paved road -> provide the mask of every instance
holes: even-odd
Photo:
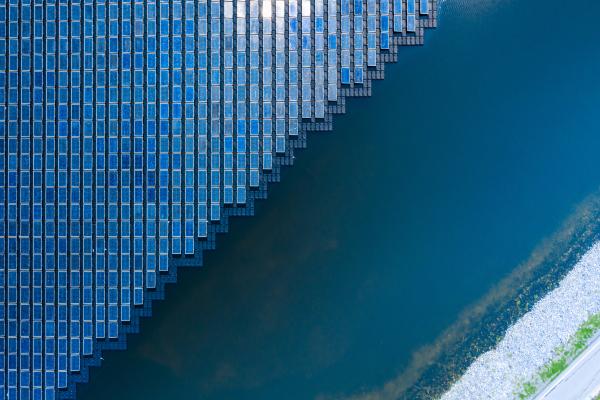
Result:
[[[600,335],[597,335],[586,349],[553,381],[535,397],[535,400],[585,400],[592,399],[600,393]]]

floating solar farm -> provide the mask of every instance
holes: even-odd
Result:
[[[400,56],[398,45],[422,45],[425,28],[436,26],[436,0],[231,0],[217,1],[195,0],[118,1],[108,0],[4,0],[0,10],[0,397],[10,399],[44,399],[75,398],[76,384],[87,381],[90,366],[100,365],[102,350],[124,348],[127,334],[139,331],[139,317],[151,315],[152,301],[164,297],[164,285],[175,280],[177,266],[200,266],[204,250],[214,248],[216,232],[226,232],[228,217],[253,214],[254,199],[265,198],[268,181],[278,181],[281,166],[292,164],[294,149],[306,146],[306,132],[331,129],[332,115],[344,111],[345,97],[370,95],[372,79],[383,79],[383,64]]]

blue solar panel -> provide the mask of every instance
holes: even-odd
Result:
[[[403,0],[393,0],[393,29],[395,33],[403,32]]]
[[[99,349],[118,342],[144,309],[150,294],[161,290],[171,267],[171,257],[187,258],[213,246],[214,235],[228,215],[252,213],[252,199],[264,195],[264,182],[278,179],[280,164],[291,162],[291,150],[303,144],[306,130],[326,127],[344,96],[353,95],[353,87],[367,84],[378,67],[381,51],[393,53],[396,44],[408,44],[406,33],[421,35],[423,27],[434,26],[435,2],[408,0],[157,0],[8,0],[0,4],[0,283],[0,396],[10,399],[49,399],[74,396],[73,382],[85,379],[88,362],[99,359]]]
[[[376,66],[377,60],[377,52],[378,48],[377,37],[377,19],[376,0],[367,0],[367,49],[368,47],[367,56],[367,64],[370,68]]]
[[[354,75],[354,82],[361,85],[363,82],[364,55],[363,51],[365,46],[364,33],[363,0],[354,0],[354,9],[353,27],[354,35],[353,39],[354,43],[353,49]]]
[[[288,17],[289,23],[288,32],[288,70],[289,68],[288,79],[289,100],[288,107],[289,131],[289,136],[294,136],[298,135],[298,119],[299,115],[298,106],[299,95],[298,90],[299,79],[298,68],[298,20],[298,7],[297,0],[289,0],[288,11]]]
[[[275,131],[276,138],[275,149],[276,153],[284,153],[286,149],[286,68],[286,59],[285,55],[286,47],[286,40],[285,36],[286,26],[286,22],[285,18],[286,10],[284,1],[275,1],[275,44],[274,48],[275,58],[275,116],[276,120]]]
[[[273,97],[273,59],[272,50],[274,46],[273,39],[273,32],[274,26],[273,21],[274,17],[273,2],[270,0],[263,0],[261,7],[262,33],[262,109],[262,156],[262,165],[265,170],[272,170],[272,154],[273,148],[272,144],[273,128],[272,97]]]

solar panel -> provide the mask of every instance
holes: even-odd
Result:
[[[368,49],[367,58],[367,65],[370,67],[375,67],[377,62],[377,51],[378,47],[377,38],[377,19],[376,0],[367,0],[367,45]]]
[[[333,113],[340,111],[346,96],[359,95],[380,68],[381,53],[396,55],[396,46],[422,34],[422,28],[435,26],[435,2],[408,0],[156,0],[8,0],[0,4],[0,282],[0,396],[10,399],[73,398],[75,381],[85,380],[90,362],[98,362],[100,349],[114,347],[137,322],[151,297],[156,297],[173,271],[173,259],[192,260],[205,249],[214,247],[214,234],[225,229],[227,216],[253,213],[253,199],[265,196],[265,182],[279,179],[280,165],[292,163],[294,147],[304,146],[306,131],[328,127]]]
[[[337,16],[338,12],[338,8],[337,1],[327,1],[327,56],[326,60],[327,68],[327,80],[328,84],[327,89],[327,99],[329,102],[333,102],[337,101],[338,95],[338,58],[338,20]]]
[[[354,15],[353,22],[353,30],[354,34],[353,38],[354,44],[353,48],[354,78],[353,76],[354,83],[361,84],[363,83],[364,53],[364,49],[365,45],[364,40],[364,19],[363,15],[364,13],[363,0],[354,0],[353,15]]]

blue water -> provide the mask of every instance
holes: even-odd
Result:
[[[448,0],[442,7],[439,28],[427,36],[425,48],[401,49],[399,64],[386,67],[386,80],[373,85],[373,98],[348,101],[347,114],[336,119],[334,132],[310,135],[308,149],[297,154],[295,166],[283,173],[283,182],[271,187],[268,200],[258,205],[256,217],[232,220],[230,233],[218,238],[218,250],[207,255],[203,269],[181,271],[178,284],[169,288],[166,301],[156,305],[154,317],[142,323],[142,334],[129,339],[128,351],[105,354],[102,368],[93,370],[90,383],[79,390],[79,399],[311,399],[321,395],[352,394],[379,387],[404,370],[415,350],[431,342],[456,319],[461,310],[478,299],[523,261],[540,241],[556,230],[580,200],[600,186],[600,169],[597,162],[600,145],[600,32],[597,28],[600,2],[588,0],[577,1],[577,13],[560,0],[501,1],[483,0],[464,1]]]

